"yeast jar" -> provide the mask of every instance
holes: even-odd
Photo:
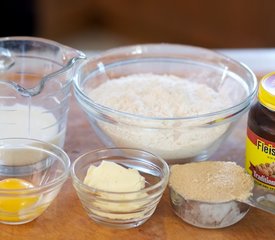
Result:
[[[257,183],[270,189],[275,190],[275,71],[262,78],[259,85],[258,96],[258,100],[251,108],[248,118],[247,136],[246,147],[246,162],[245,166],[248,173],[252,175],[256,182]]]

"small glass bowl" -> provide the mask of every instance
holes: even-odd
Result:
[[[89,217],[96,222],[110,227],[122,229],[136,227],[142,224],[149,219],[154,212],[158,204],[167,185],[169,176],[169,168],[165,161],[151,153],[136,149],[118,148],[110,148],[106,149],[102,149],[89,152],[76,159],[72,165],[71,170],[73,185],[83,206]],[[139,191],[125,192],[111,192],[99,190],[89,186],[83,183],[85,177],[88,169],[91,165],[98,166],[103,161],[108,161],[116,163],[126,168],[130,168],[138,170],[141,175],[145,178],[145,188]]]
[[[174,212],[178,216],[184,221],[192,225],[197,227],[211,229],[215,229],[227,227],[232,225],[240,221],[246,215],[250,208],[248,204],[233,200],[232,201],[215,203],[209,202],[204,202],[193,200],[187,200],[179,194],[169,185],[170,201]]]
[[[13,224],[13,225],[26,223],[31,221],[38,217],[43,213],[56,197],[69,174],[70,164],[70,160],[66,153],[60,148],[51,144],[37,140],[22,138],[8,138],[6,139],[0,139],[0,179],[1,183],[0,190],[0,223]],[[18,189],[27,182],[30,188],[24,188]],[[10,182],[7,188],[6,182]],[[24,161],[28,158],[28,162]]]

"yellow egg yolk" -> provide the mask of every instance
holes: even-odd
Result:
[[[0,220],[5,221],[19,221],[23,219],[28,216],[24,216],[22,211],[23,211],[29,208],[35,204],[38,200],[38,196],[30,195],[24,195],[24,193],[18,193],[15,191],[11,191],[6,197],[4,193],[0,198]],[[29,189],[34,187],[32,184],[25,180],[16,178],[8,178],[1,181],[0,182],[0,191],[11,190],[20,190]],[[26,214],[29,215],[34,215],[32,214]]]

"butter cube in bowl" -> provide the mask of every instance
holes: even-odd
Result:
[[[122,229],[136,227],[142,224],[150,218],[154,212],[158,204],[167,185],[169,176],[169,168],[166,162],[162,159],[148,152],[136,149],[122,148],[108,148],[88,152],[82,155],[73,162],[71,169],[71,173],[73,185],[84,208],[90,218],[96,222],[110,227]]]

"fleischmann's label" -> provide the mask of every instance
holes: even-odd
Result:
[[[247,130],[246,149],[246,160],[245,167],[248,173],[252,175],[256,182],[257,183],[270,189],[275,190],[275,143],[264,139],[260,137],[248,128]]]

